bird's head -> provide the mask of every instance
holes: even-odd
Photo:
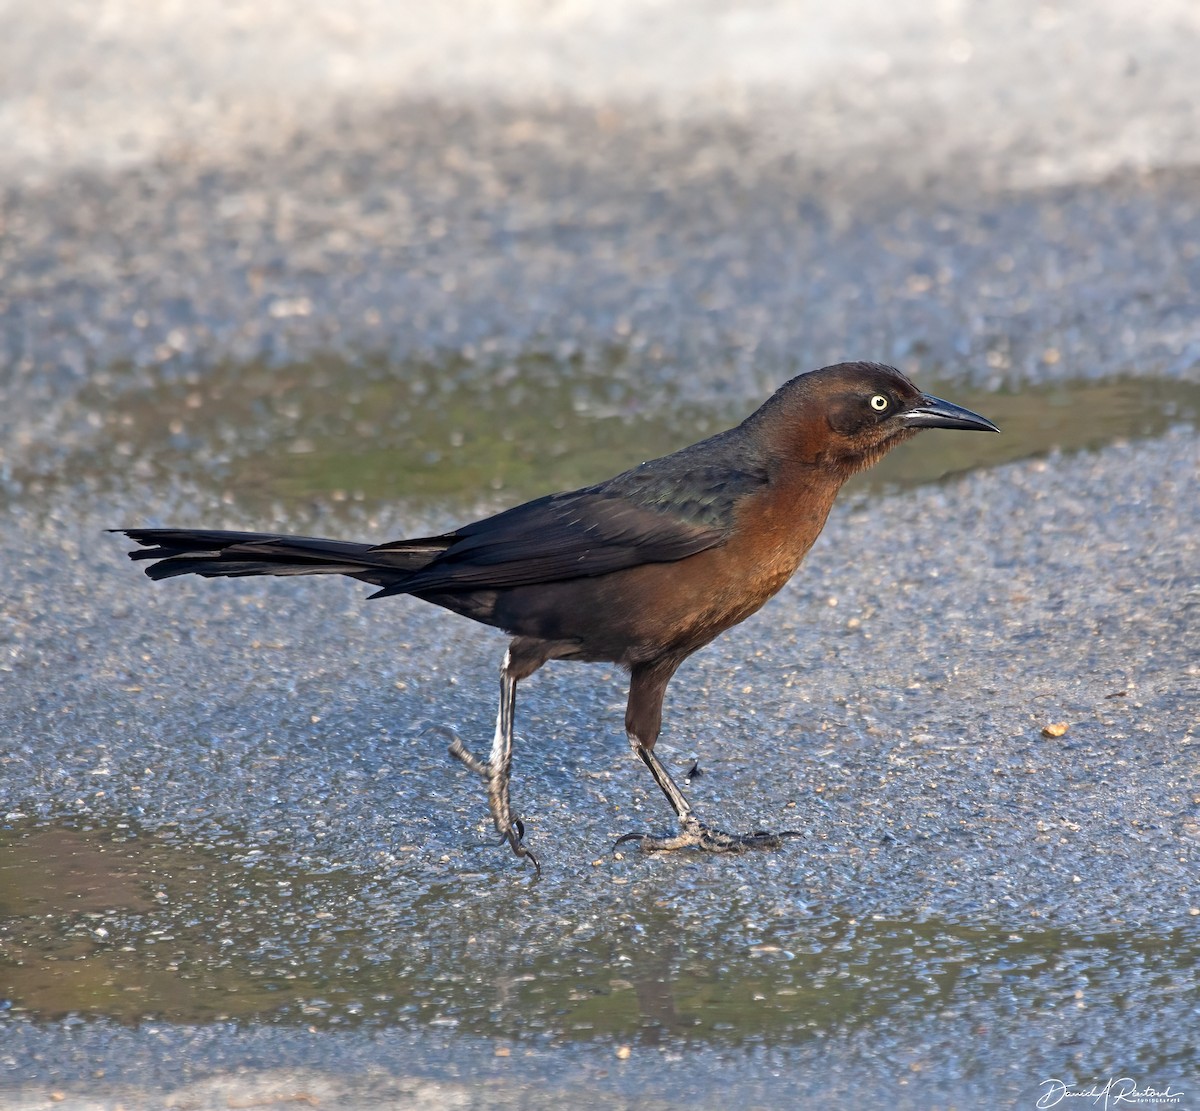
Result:
[[[964,408],[921,392],[907,377],[893,367],[875,363],[856,362],[838,364],[804,374],[787,382],[754,416],[775,427],[784,422],[788,429],[780,439],[789,445],[789,455],[803,462],[832,468],[843,479],[877,462],[889,450],[925,427],[999,432],[998,428],[984,417]],[[780,443],[778,431],[772,435]]]

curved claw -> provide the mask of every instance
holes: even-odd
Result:
[[[508,844],[516,856],[529,859],[535,868],[537,876],[541,875],[540,863],[536,855],[523,844],[525,833],[524,823],[518,818],[513,818],[510,829],[501,833],[499,840],[495,844],[497,848]]]
[[[640,841],[648,837],[648,834],[637,832],[632,832],[621,836],[613,843],[612,852],[625,843],[633,841]]]
[[[522,842],[525,835],[525,828],[523,822],[518,818],[512,818],[512,825],[516,832],[516,843]],[[500,839],[497,843],[497,847],[502,846],[506,843],[512,843],[512,838],[510,833],[506,832],[501,834]]]
[[[518,819],[513,825],[520,828],[510,829],[501,842],[507,841],[515,855],[529,859],[534,866],[536,875],[540,877],[541,873],[540,863],[536,855],[521,842],[524,834],[523,826]]]

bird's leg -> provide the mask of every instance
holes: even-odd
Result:
[[[507,672],[508,655],[501,676],[501,690],[495,730],[489,762],[487,781],[489,808],[497,832],[508,841],[516,854],[520,856],[530,855],[537,868],[537,862],[521,844],[524,834],[523,824],[511,812],[509,787],[511,775],[515,710],[516,680]]]
[[[648,768],[657,784],[676,814],[682,827],[697,821],[693,809],[677,784],[652,750],[643,746],[634,739],[633,746],[636,754]]]
[[[661,705],[667,682],[675,670],[673,666],[664,675],[662,669],[654,671],[635,668],[632,674],[626,722],[628,736],[635,753],[647,767],[678,818],[680,831],[675,837],[660,838],[641,833],[629,833],[618,839],[614,847],[636,840],[644,851],[665,851],[693,847],[708,851],[733,853],[755,848],[779,848],[785,838],[801,836],[797,831],[770,832],[761,830],[746,834],[733,834],[711,827],[700,821],[683,792],[652,750],[661,726]]]
[[[507,841],[516,855],[528,858],[540,875],[540,865],[535,855],[523,845],[524,824],[512,814],[509,793],[511,771],[517,678],[511,665],[511,654],[506,652],[501,671],[501,690],[495,731],[489,761],[481,761],[468,751],[459,738],[455,737],[449,748],[449,753],[485,780],[488,791],[489,810],[496,829],[501,836],[501,844]]]

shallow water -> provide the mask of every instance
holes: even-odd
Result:
[[[0,833],[0,995],[8,1012],[41,1020],[88,1014],[131,1024],[153,1019],[182,1023],[238,1021],[326,1028],[364,1025],[443,1029],[517,1044],[593,1040],[686,1046],[788,1045],[872,1028],[873,1023],[954,1019],[1000,1005],[1033,1014],[1188,992],[1200,955],[1200,935],[1179,929],[1086,931],[954,923],[935,916],[865,918],[800,908],[766,917],[749,902],[730,901],[725,915],[687,924],[652,885],[627,889],[609,917],[571,917],[557,896],[543,900],[539,911],[562,921],[531,921],[519,936],[489,897],[472,903],[470,876],[408,894],[397,885],[382,914],[360,897],[372,881],[345,871],[299,872],[268,851],[191,845],[168,830],[150,836],[121,821],[111,826],[20,825]],[[1158,1068],[1183,1065],[1164,1047]],[[611,868],[602,864],[589,879],[603,885]]]
[[[29,495],[84,478],[102,493],[116,482],[153,489],[178,479],[235,505],[251,518],[273,505],[330,510],[347,501],[371,508],[397,503],[428,506],[501,505],[593,482],[737,423],[752,406],[727,400],[683,403],[664,386],[649,386],[639,379],[635,354],[615,346],[598,356],[562,359],[540,352],[500,366],[456,357],[440,362],[341,361],[327,358],[280,368],[263,365],[234,366],[108,397],[109,377],[82,398],[85,433],[15,478]],[[1117,441],[1156,437],[1175,424],[1195,427],[1200,420],[1200,382],[1131,376],[1063,381],[992,393],[936,380],[920,382],[924,390],[982,413],[1000,426],[1003,436],[927,435],[903,445],[853,483],[850,490],[877,491],[915,485],[953,474],[1055,452],[1097,449]]]

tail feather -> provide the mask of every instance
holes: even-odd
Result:
[[[235,577],[265,575],[341,574],[382,587],[401,588],[406,577],[426,566],[454,542],[453,535],[397,542],[382,552],[370,544],[274,534],[208,530],[162,529],[113,529],[143,546],[128,553],[131,559],[154,561],[144,569],[150,578],[157,580],[193,573],[205,577]]]

